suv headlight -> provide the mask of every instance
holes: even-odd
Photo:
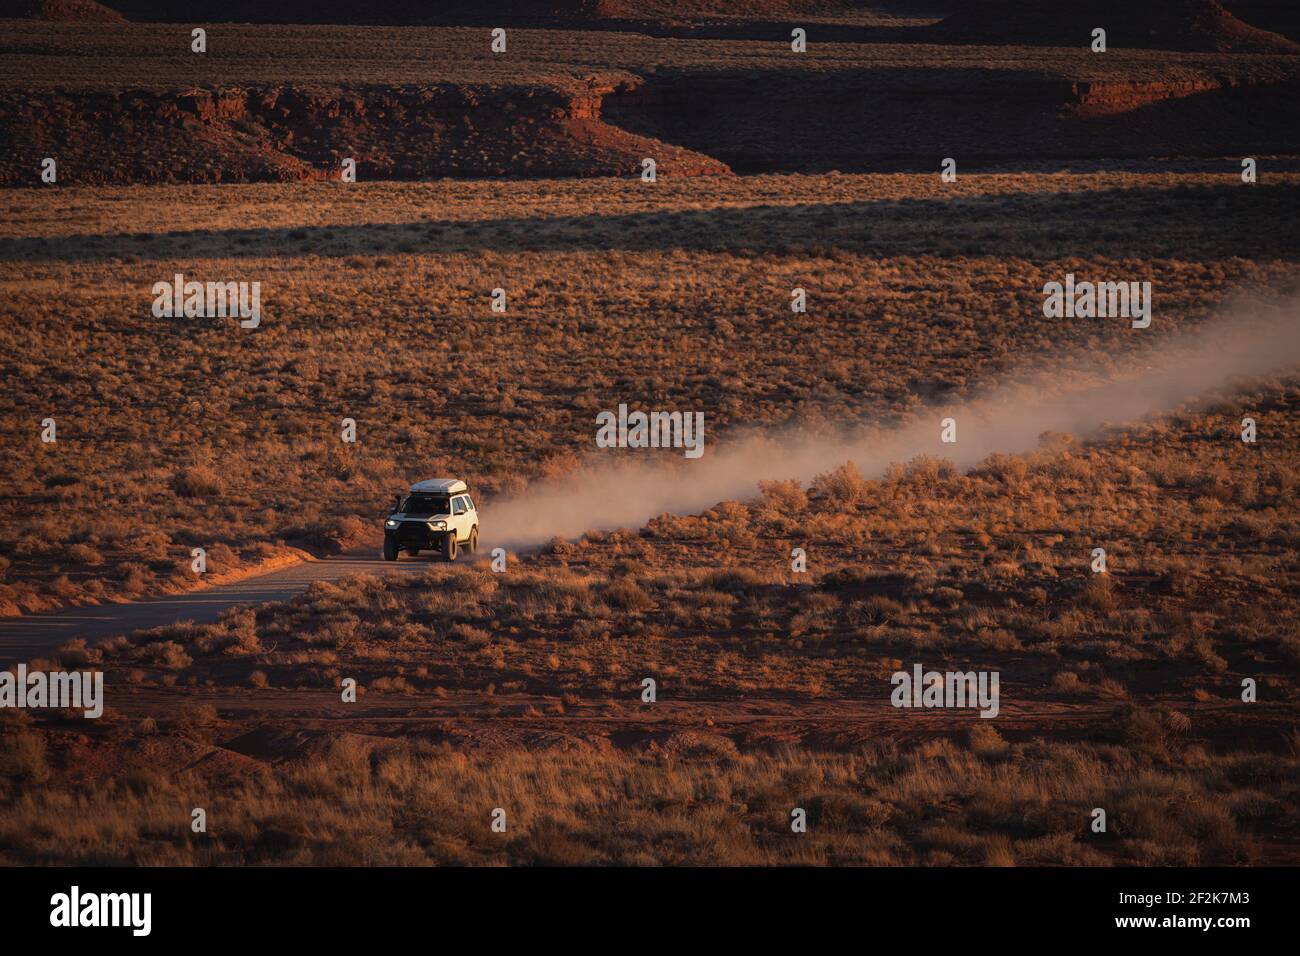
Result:
[[[390,529],[398,527],[398,525],[401,523],[397,520],[389,518],[385,523],[385,527]]]
[[[429,522],[429,528],[433,530],[445,530],[447,526],[447,521],[441,520]]]

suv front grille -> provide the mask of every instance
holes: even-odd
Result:
[[[399,541],[426,541],[428,534],[428,530],[426,524],[419,522],[413,522],[403,521],[396,530],[396,536]]]

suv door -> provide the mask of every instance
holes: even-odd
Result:
[[[471,516],[464,496],[457,496],[451,501],[452,511],[451,527],[455,530],[458,541],[462,542],[468,540],[471,522]]]
[[[478,523],[478,517],[475,504],[468,493],[463,496],[466,503],[468,511],[466,518],[466,534],[469,535],[471,531]]]

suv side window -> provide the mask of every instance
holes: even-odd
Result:
[[[453,515],[458,515],[466,513],[465,499],[462,497],[458,497],[453,500],[452,505],[453,505],[452,512]]]
[[[468,494],[463,497],[470,511],[476,511],[476,507],[473,502],[471,497]]]

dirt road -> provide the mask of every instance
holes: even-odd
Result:
[[[355,552],[300,564],[232,583],[179,594],[120,604],[108,604],[0,619],[0,665],[45,655],[65,642],[77,638],[97,640],[133,630],[170,624],[184,620],[210,624],[224,611],[237,606],[287,600],[316,581],[334,581],[354,574],[421,573],[429,567],[428,559],[406,557],[393,564],[370,552]]]

